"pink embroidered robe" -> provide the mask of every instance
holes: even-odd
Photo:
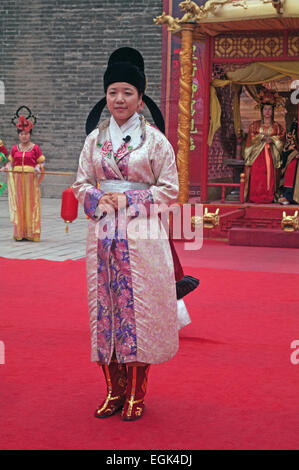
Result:
[[[96,224],[99,219],[95,214],[100,199],[104,193],[101,189],[101,180],[125,180],[149,184],[148,189],[132,189],[125,191],[130,207],[135,208],[141,203],[148,213],[153,203],[171,204],[176,202],[178,191],[178,178],[174,152],[169,142],[162,133],[141,119],[142,140],[138,147],[132,148],[128,145],[123,145],[114,159],[109,130],[109,120],[105,121],[87,137],[80,157],[77,178],[73,186],[74,192],[89,217],[87,241],[87,277],[91,340],[91,360],[109,364],[114,348],[119,363],[141,362],[156,364],[165,362],[175,355],[178,349],[177,305],[175,279],[172,255],[168,239],[141,239],[130,232],[125,238],[98,239],[95,232]]]

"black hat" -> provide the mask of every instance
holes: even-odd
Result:
[[[134,86],[138,91],[138,92],[143,94],[143,101],[147,106],[152,116],[155,123],[161,132],[165,133],[165,124],[162,114],[160,110],[153,100],[144,94],[146,87],[146,79],[144,71],[144,61],[140,52],[135,49],[127,47],[123,47],[114,51],[111,55],[109,59],[107,68],[104,74],[104,90],[106,94],[109,85],[116,82],[127,82]],[[106,104],[106,97],[104,97],[96,104],[89,114],[86,123],[86,133],[87,135],[95,129],[98,124],[102,112]]]
[[[109,85],[116,82],[126,82],[136,87],[139,93],[144,93],[146,86],[146,80],[144,72],[144,61],[142,56],[137,50],[127,47],[118,49],[112,53],[109,59],[107,68],[104,75],[104,90],[106,94]]]

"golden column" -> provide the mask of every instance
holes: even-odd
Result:
[[[177,161],[179,181],[179,192],[178,203],[184,203],[188,202],[189,196],[189,164],[190,142],[191,114],[192,82],[192,63],[193,33],[195,22],[181,24],[181,41],[180,64],[180,94],[178,108],[179,108],[178,123],[178,144]]]

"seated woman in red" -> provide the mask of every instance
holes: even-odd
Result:
[[[266,91],[260,93],[260,106],[262,119],[254,122],[250,125],[246,143],[244,161],[245,159],[245,200],[254,203],[273,203],[279,184],[281,161],[281,154],[284,144],[285,132],[281,125],[274,120],[274,110],[277,103],[277,98],[272,91]]]

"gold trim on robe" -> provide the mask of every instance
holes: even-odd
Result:
[[[45,157],[46,156],[42,155],[37,159],[37,163],[41,163],[45,162]]]

